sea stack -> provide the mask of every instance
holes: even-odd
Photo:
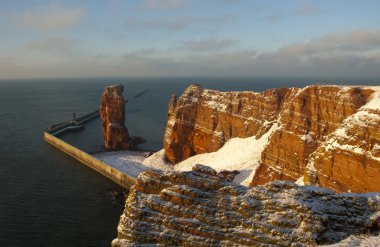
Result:
[[[129,135],[128,130],[125,125],[125,101],[122,94],[124,89],[123,85],[114,85],[106,87],[102,95],[100,109],[100,113],[102,124],[103,133],[104,139],[104,145],[107,150],[125,150],[129,149],[129,143],[130,139]]]

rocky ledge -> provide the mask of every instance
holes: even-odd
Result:
[[[118,238],[112,241],[112,246],[271,246],[313,246],[320,244],[335,243],[353,234],[378,234],[380,223],[380,194],[336,194],[330,190],[309,186],[298,186],[291,182],[279,181],[271,182],[263,186],[249,188],[231,182],[236,172],[217,172],[209,167],[200,165],[195,165],[192,171],[187,172],[151,170],[141,173],[138,178],[127,199],[125,209],[118,226]]]

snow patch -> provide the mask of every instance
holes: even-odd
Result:
[[[305,185],[304,182],[304,176],[302,176],[296,180],[295,184],[299,185],[300,186],[304,186]]]
[[[345,144],[340,144],[339,140],[347,140],[351,138],[347,130],[349,128],[353,125],[358,125],[366,127],[371,123],[373,126],[373,121],[380,122],[380,115],[372,112],[380,110],[380,87],[367,87],[370,89],[374,90],[374,91],[366,104],[359,108],[357,112],[346,118],[343,122],[340,128],[336,129],[330,136],[326,142],[322,145],[325,149],[327,151],[339,149],[345,151],[347,151],[366,156],[373,159],[379,159],[373,156],[372,154],[357,146]]]
[[[258,139],[256,137],[242,138],[233,138],[227,141],[222,148],[215,152],[196,155],[189,158],[175,165],[170,164],[165,158],[165,150],[163,149],[155,153],[149,157],[145,159],[146,152],[141,152],[123,151],[102,153],[94,155],[95,157],[119,170],[137,178],[139,173],[150,168],[165,170],[172,170],[187,171],[192,170],[193,165],[200,164],[209,166],[217,171],[226,170],[239,170],[240,174],[236,176],[234,181],[243,185],[249,185],[259,165],[261,154],[268,142],[268,138],[278,127],[275,123],[270,130]]]
[[[380,86],[376,86],[378,87],[371,87],[371,89],[375,91],[372,95],[370,100],[363,108],[365,109],[380,110]]]
[[[257,140],[256,137],[242,138],[233,138],[227,141],[222,148],[215,152],[196,155],[189,158],[175,165],[175,170],[186,171],[191,170],[193,165],[198,164],[208,165],[217,171],[226,170],[239,170],[240,174],[236,176],[234,181],[243,185],[247,185],[251,182],[257,168],[258,168],[262,152],[267,144],[269,136],[277,129],[277,125],[273,125],[270,130]]]

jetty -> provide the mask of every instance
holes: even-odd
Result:
[[[73,119],[71,120],[60,123],[53,125],[46,129],[44,133],[44,140],[48,143],[65,153],[77,160],[83,164],[96,171],[109,179],[120,186],[128,190],[130,189],[130,187],[136,183],[136,179],[133,177],[103,162],[91,155],[73,146],[57,137],[66,133],[74,131],[79,131],[84,129],[86,123],[100,116],[99,109],[77,118],[75,112],[73,115]]]
[[[100,116],[99,110],[96,110],[77,118],[75,113],[73,113],[73,119],[71,120],[56,124],[53,125],[48,128],[47,128],[46,132],[54,136],[59,136],[69,132],[83,130],[85,126],[84,124]]]

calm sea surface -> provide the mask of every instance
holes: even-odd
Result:
[[[98,109],[101,93],[106,85],[117,83],[123,84],[125,88],[124,95],[129,101],[126,107],[126,121],[130,134],[144,137],[149,141],[142,147],[149,149],[162,149],[162,141],[166,120],[167,105],[173,93],[179,94],[190,84],[196,82],[204,87],[223,90],[249,90],[260,91],[270,88],[296,86],[301,87],[306,85],[325,81],[316,79],[236,78],[200,78],[120,79],[98,78],[94,79],[7,80],[0,81],[0,246],[109,246],[112,239],[116,237],[116,228],[122,209],[112,207],[112,201],[108,190],[117,187],[110,181],[44,142],[42,136],[44,129],[50,125],[71,119],[73,111],[80,115]],[[63,139],[89,152],[98,150],[102,144],[100,120],[98,119],[86,125],[86,129],[82,132],[66,134]],[[329,80],[335,84],[358,84],[379,85],[380,80]],[[150,89],[147,93],[137,98],[132,97],[145,89]]]

